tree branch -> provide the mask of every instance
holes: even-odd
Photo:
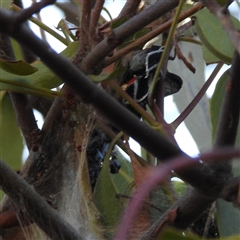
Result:
[[[77,54],[75,58],[76,63],[77,63],[81,62],[82,58],[90,51],[90,48],[91,44],[89,44],[89,41],[92,40],[90,35],[89,32],[90,23],[92,4],[92,0],[87,0],[89,1],[84,0],[86,1],[83,1],[83,7],[81,17],[80,28],[79,47]]]
[[[43,200],[39,194],[35,192],[31,186],[26,183],[23,179],[12,170],[0,159],[0,184],[3,191],[7,194],[20,210],[25,210],[30,220],[31,219],[52,239],[70,239],[68,240],[85,239],[79,235],[75,229],[60,216],[57,213],[48,203]],[[49,222],[51,224],[45,224]]]
[[[174,8],[179,4],[179,0],[174,0],[168,1],[160,0],[156,3],[151,7],[150,7],[144,11],[135,16],[120,26],[111,31],[110,35],[96,46],[86,57],[78,66],[83,72],[91,74],[92,73],[97,73],[101,72],[102,68],[102,63],[103,59],[117,47],[122,41],[148,24],[160,17]]]
[[[124,6],[119,15],[119,17],[127,16],[129,17],[133,17],[136,13],[138,7],[141,2],[141,0],[128,0],[126,4]]]
[[[98,23],[101,12],[104,4],[105,0],[98,0],[95,4],[95,5],[91,13],[90,31],[90,35],[93,40],[95,40],[96,36],[96,32],[98,28]]]

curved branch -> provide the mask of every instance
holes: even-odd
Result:
[[[94,41],[96,37],[96,30],[98,26],[98,23],[101,12],[104,4],[104,0],[98,0],[95,4],[95,5],[91,13],[90,31],[90,36],[91,36]]]
[[[17,207],[22,210],[26,210],[27,216],[31,219],[52,239],[70,239],[68,240],[84,239],[77,233],[75,229],[60,216],[57,213],[48,203],[44,201],[38,193],[34,191],[32,187],[29,185],[0,159],[0,185],[3,190],[12,200]],[[52,224],[45,224],[50,223]]]
[[[128,16],[131,17],[135,15],[138,7],[141,2],[141,0],[128,0],[126,4],[125,4],[118,17]]]

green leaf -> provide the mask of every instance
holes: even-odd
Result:
[[[120,163],[121,167],[118,173],[116,174],[111,174],[111,177],[114,184],[117,190],[117,192],[124,193],[128,190],[130,185],[133,183],[134,179],[133,171],[132,169],[131,162],[123,158],[125,157],[120,153],[118,153],[117,156],[117,161]],[[118,150],[113,150],[116,151]]]
[[[159,240],[207,240],[206,238],[201,238],[198,236],[191,233],[191,234],[186,232],[178,231],[172,228],[169,227],[164,230],[163,231],[157,238],[154,239]],[[232,236],[225,238],[220,238],[220,240],[239,240],[240,235],[232,235]],[[210,240],[209,238],[207,239]]]
[[[219,5],[224,6],[229,3],[229,0],[216,0],[216,3],[217,1]]]
[[[212,53],[212,52],[208,50],[208,48],[204,45],[202,45],[202,48],[204,59],[207,65],[210,64],[218,63],[219,62],[219,58],[217,57],[213,54]]]
[[[115,227],[119,220],[121,215],[122,210],[121,203],[116,197],[116,194],[119,193],[112,179],[109,168],[109,158],[105,157],[102,169],[94,190],[93,196],[93,200],[98,210],[101,214],[103,224],[109,229],[113,229],[113,227]]]
[[[202,239],[203,240],[203,238],[199,238],[198,236],[191,234],[191,235],[184,232],[184,233],[180,231],[177,231],[171,228],[165,228],[167,229],[163,231],[163,233],[159,234],[161,235],[156,238],[156,239],[167,240],[177,240],[175,239],[180,240],[198,240]]]
[[[20,170],[22,163],[23,141],[20,130],[17,126],[15,113],[9,96],[8,94],[4,94],[4,92],[0,92],[0,147],[0,158],[2,159],[10,166],[16,171]]]
[[[187,184],[181,181],[178,181],[172,180],[172,183],[174,188],[177,193],[179,198],[185,194],[188,188]]]
[[[12,4],[12,1],[10,0],[0,0],[0,6],[2,9],[9,10]]]
[[[228,36],[224,29],[222,27],[219,20],[212,14],[210,13],[208,9],[202,9],[202,10],[195,14],[196,18],[196,29],[199,36],[204,45],[206,46],[209,51],[222,61],[226,63],[227,64],[231,64],[231,60],[233,55],[234,49]],[[231,19],[236,29],[240,29],[240,23],[237,19],[232,16],[231,15]]]
[[[0,68],[1,68],[10,73],[23,76],[30,75],[38,71],[39,70],[35,67],[34,67],[26,62],[22,60],[16,61],[8,61],[1,59],[0,60]]]
[[[212,139],[214,139],[216,132],[218,122],[220,114],[221,107],[225,92],[225,87],[228,77],[228,71],[229,70],[225,71],[218,81],[218,82],[216,85],[215,90],[212,97],[210,101],[210,112],[211,116],[212,132]]]
[[[12,47],[13,47],[13,49],[16,60],[22,60],[24,58],[23,54],[22,49],[18,42],[12,38],[10,38]]]
[[[232,235],[236,235],[236,234],[240,235],[240,219],[239,221],[240,212],[238,208],[234,207],[232,203],[228,202],[225,201],[221,199],[217,199],[216,203],[217,211],[216,216],[218,228],[220,236],[221,237],[228,237]]]
[[[239,221],[239,217],[240,213],[239,209],[235,208],[232,203],[229,203],[218,198],[217,203],[217,220],[219,232],[221,237],[229,236],[233,234],[240,234]],[[223,73],[216,86],[214,93],[210,102],[211,119],[212,127],[212,138],[214,139],[216,132],[221,109],[225,93],[226,83],[228,79],[229,75],[228,70]],[[232,167],[234,176],[239,175],[239,159],[232,161]],[[238,145],[240,142],[240,125],[238,131],[236,142]]]
[[[21,169],[22,163],[23,141],[19,128],[17,127],[15,113],[9,96],[6,92],[2,91],[0,93],[0,158],[10,166],[14,171],[18,171]],[[4,195],[4,192],[0,190],[0,202]]]
[[[53,98],[54,98],[57,96],[63,96],[63,93],[56,91],[52,91],[48,89],[44,88],[38,87],[34,85],[28,84],[30,83],[23,79],[19,80],[18,79],[14,80],[10,80],[0,79],[0,90],[5,91],[17,92],[19,93],[36,95],[44,97]]]
[[[58,77],[41,62],[40,61],[36,61],[32,66],[38,69],[38,71],[30,75],[24,76],[20,76],[16,74],[10,73],[2,69],[0,69],[0,83],[2,79],[6,81],[7,80],[9,80],[9,84],[12,84],[12,82],[21,82],[26,84],[24,85],[32,85],[32,86],[44,88],[51,89],[59,86],[62,82]],[[68,58],[69,58],[73,57],[77,50],[78,46],[78,42],[72,42],[61,54]],[[12,91],[10,88],[3,84],[2,90],[5,89]],[[20,88],[19,87],[14,89],[14,91],[21,92],[22,92]],[[35,93],[29,92],[29,94],[37,94]]]

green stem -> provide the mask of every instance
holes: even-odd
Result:
[[[39,96],[42,96],[51,98],[55,98],[57,96],[62,96],[64,95],[60,92],[56,91],[52,91],[45,88],[37,87],[33,85],[28,84],[11,80],[0,79],[0,82],[24,88],[26,88],[26,91],[23,89],[22,93],[31,94],[33,93]],[[29,89],[34,90],[29,93],[28,90]],[[11,91],[10,89],[9,91]]]
[[[118,133],[112,140],[109,146],[106,154],[104,158],[104,162],[109,161],[112,151],[114,146],[118,140],[119,139],[123,136],[123,132],[122,131]]]
[[[178,41],[183,41],[192,43],[197,44],[202,46],[202,42],[193,38],[187,37],[180,37],[179,36]]]
[[[103,9],[107,14],[109,16],[110,20],[114,20],[113,19],[110,13],[107,9],[108,8],[103,7]]]
[[[29,20],[34,23],[42,29],[43,29],[54,37],[67,46],[72,42],[70,41],[69,40],[64,38],[59,34],[57,32],[50,28],[46,25],[37,19],[33,17],[32,16]],[[22,9],[17,6],[14,3],[12,6],[12,10],[17,11],[15,12],[20,12]]]
[[[60,28],[64,35],[66,39],[70,44],[71,42],[70,37],[73,37],[73,33],[72,35],[71,32],[68,28],[66,21],[63,19],[61,19],[57,27],[58,30]],[[73,40],[75,39],[73,38],[72,38]]]
[[[182,9],[183,5],[185,1],[184,0],[180,0],[179,7],[178,5],[177,10],[172,24],[169,32],[165,47],[159,63],[154,76],[153,81],[150,87],[149,92],[149,97],[151,98],[152,95],[158,79],[159,74],[163,66],[166,56],[169,51],[169,49],[171,45],[171,43],[175,30],[178,23],[178,19]]]

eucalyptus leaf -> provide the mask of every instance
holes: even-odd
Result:
[[[9,10],[12,4],[12,1],[8,0],[0,0],[0,6],[2,9]]]
[[[133,183],[134,179],[132,167],[130,161],[126,160],[122,154],[118,152],[117,157],[117,161],[120,163],[121,167],[119,170],[120,171],[116,174],[111,174],[111,177],[114,184],[116,186],[117,192],[122,193],[126,193],[132,183]]]
[[[0,90],[3,91],[17,92],[19,93],[35,95],[41,96],[43,97],[54,98],[57,96],[61,96],[64,95],[60,92],[56,91],[52,91],[48,89],[44,88],[38,87],[34,85],[28,84],[30,83],[23,79],[10,80],[0,79]]]
[[[96,184],[93,196],[93,200],[97,208],[97,209],[101,214],[103,224],[109,229],[113,229],[113,227],[115,227],[119,220],[121,215],[122,210],[121,208],[120,201],[115,197],[118,192],[116,187],[111,177],[111,176],[109,168],[109,159],[105,159],[103,163],[103,167],[102,167],[100,175]]]
[[[0,60],[0,68],[1,68],[7,72],[14,74],[23,76],[30,75],[38,71],[38,69],[30,64],[22,60],[16,61],[8,61],[1,59]]]
[[[233,55],[234,49],[228,36],[225,30],[223,29],[221,24],[219,20],[205,8],[195,14],[196,18],[196,19],[195,23],[197,32],[200,38],[203,43],[208,49],[209,51],[222,61],[226,63],[227,64],[231,64],[231,60]],[[235,17],[231,16],[231,19],[236,29],[240,29],[240,22]]]
[[[17,126],[15,113],[9,96],[6,92],[2,91],[0,93],[0,158],[10,166],[14,171],[18,171],[21,169],[22,163],[22,157],[23,147],[24,149],[23,141],[20,130]],[[3,197],[5,193],[0,190],[0,201]]]
[[[238,208],[234,207],[232,203],[226,202],[218,198],[216,208],[217,206],[217,220],[219,231],[221,237],[229,236],[233,234],[240,234],[240,230],[239,226],[240,223],[239,218],[240,212]],[[221,108],[226,90],[226,84],[228,80],[229,76],[228,70],[223,73],[223,74],[220,78],[216,86],[214,93],[210,102],[211,121],[212,125],[212,137],[214,140],[215,134],[216,136],[217,127],[220,115]],[[232,161],[232,167],[234,176],[238,176],[240,174],[239,159]],[[240,126],[238,126],[238,132],[236,142],[239,146],[240,140]]]
[[[208,49],[205,45],[202,45],[202,47],[204,59],[207,65],[210,64],[218,63],[220,61],[218,57],[217,57],[210,51]]]
[[[168,227],[161,233],[159,235],[155,240],[176,240],[174,239],[181,240],[206,240],[206,238],[203,238],[193,234],[194,233],[189,234],[191,233],[184,232],[184,235],[182,231],[178,231],[172,228]],[[219,239],[222,240],[239,240],[240,235],[232,235],[232,236],[221,238]]]
[[[0,133],[0,158],[4,160],[9,166],[16,171],[20,170],[21,166],[22,166],[22,153],[24,145],[23,146],[23,141],[20,130],[17,125],[15,113],[10,99],[9,95],[3,93],[5,92],[0,92],[1,95],[5,95],[0,98]]]
[[[163,230],[163,233],[160,233],[158,238],[155,239],[167,240],[171,240],[169,239],[173,240],[177,239],[178,240],[198,240],[202,239],[203,240],[203,238],[199,238],[198,236],[191,234],[191,235],[186,233],[182,234],[184,233],[182,231],[178,231],[174,229],[170,228],[165,228],[167,229]]]
[[[228,4],[229,2],[229,0],[216,0],[216,3],[217,1],[219,5],[224,6]]]
[[[220,114],[221,107],[224,96],[225,90],[226,82],[228,78],[228,71],[229,70],[225,71],[218,81],[218,83],[217,83],[212,97],[210,103],[211,122],[212,126],[212,138],[213,140],[216,134],[216,131]]]
[[[16,74],[10,73],[2,69],[0,69],[0,83],[2,78],[4,80],[9,80],[9,84],[11,84],[11,82],[23,82],[27,85],[32,85],[32,86],[44,88],[51,89],[59,86],[62,82],[58,77],[41,62],[37,61],[32,64],[32,66],[38,69],[38,71],[30,75],[25,76],[21,76]],[[77,50],[78,46],[78,42],[72,42],[61,54],[68,58],[70,58],[74,56]],[[0,89],[6,89],[10,91],[12,90],[8,89],[5,85]],[[13,91],[17,91],[20,89],[18,88],[17,88]],[[31,94],[33,93],[28,93]]]
[[[21,46],[19,44],[15,39],[11,38],[10,37],[12,47],[14,52],[15,58],[16,60],[20,60],[24,59],[24,58]]]

